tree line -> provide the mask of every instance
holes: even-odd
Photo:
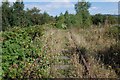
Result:
[[[1,5],[2,9],[2,29],[5,30],[7,28],[15,26],[19,26],[23,27],[28,26],[39,25],[47,23],[52,21],[55,19],[51,16],[48,16],[50,15],[46,12],[42,13],[44,14],[40,13],[41,10],[40,10],[35,7],[31,9],[28,9],[28,7],[25,11],[25,6],[23,2],[23,1],[18,0],[11,5],[10,4],[8,1],[4,2],[2,2],[2,7]]]
[[[107,20],[108,24],[117,24],[117,18],[116,16],[108,15],[97,14],[95,15],[90,15],[89,10],[88,10],[91,6],[91,4],[90,3],[85,1],[86,0],[82,0],[82,2],[78,2],[75,4],[75,8],[76,14],[71,14],[67,11],[66,10],[65,14],[61,13],[60,16],[55,16],[57,17],[50,16],[47,12],[41,13],[40,14],[41,10],[35,7],[31,9],[28,9],[28,7],[25,11],[25,6],[23,2],[24,1],[18,0],[15,1],[17,2],[13,2],[12,6],[8,1],[4,2],[2,2],[2,29],[4,30],[11,27],[16,26],[27,27],[25,26],[41,25],[47,23],[55,23],[55,26],[59,28],[64,27],[71,27],[73,26],[87,28],[85,27],[90,27],[92,25],[97,25],[101,24],[104,25]]]

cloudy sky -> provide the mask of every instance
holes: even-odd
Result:
[[[25,5],[25,8],[30,8],[30,9],[34,7],[36,7],[42,10],[40,11],[43,13],[45,11],[51,15],[54,16],[59,15],[62,11],[62,14],[63,12],[64,14],[67,9],[69,13],[73,13],[74,15],[75,11],[74,8],[74,4],[75,4],[79,1],[77,0],[23,0]],[[89,0],[89,3],[90,1],[91,3],[91,8],[89,10],[91,14],[95,14],[99,13],[106,14],[118,14],[118,1],[120,0]],[[13,2],[17,0],[8,0],[9,2]],[[80,1],[82,0],[78,0]],[[85,0],[87,1],[88,1],[88,0]]]
[[[22,0],[25,2],[77,2],[78,0]],[[118,2],[120,0],[87,0],[85,1],[96,2]],[[11,2],[15,2],[17,0],[7,0]],[[1,1],[7,1],[5,0],[0,0]],[[82,0],[79,0],[80,1]]]

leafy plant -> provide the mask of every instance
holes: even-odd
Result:
[[[3,33],[2,37],[4,38],[2,48],[2,59],[3,79],[17,79],[30,78],[30,76],[35,77],[43,77],[47,75],[47,73],[46,71],[49,66],[47,66],[48,64],[46,55],[43,53],[41,53],[41,48],[42,44],[40,39],[43,34],[43,28],[38,26],[34,26],[34,27],[21,28],[17,27],[14,28],[4,32]],[[32,74],[34,70],[34,75],[32,75]]]
[[[113,26],[109,28],[108,31],[108,35],[115,38],[119,38],[120,34],[120,31],[119,26]]]

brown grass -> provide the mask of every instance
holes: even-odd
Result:
[[[90,74],[95,78],[116,78],[117,76],[115,72],[112,68],[106,68],[104,64],[100,63],[95,59],[94,55],[97,55],[97,51],[99,51],[108,48],[116,43],[115,39],[111,38],[105,36],[106,30],[103,28],[92,28],[84,30],[85,29],[78,29],[74,28],[65,30],[62,30],[54,28],[49,28],[47,27],[44,35],[42,39],[44,45],[42,49],[44,52],[46,49],[46,53],[48,56],[50,61],[51,61],[56,62],[56,60],[55,59],[61,55],[63,55],[62,51],[68,50],[67,51],[69,52],[63,53],[70,57],[70,63],[71,67],[69,73],[65,73],[70,75],[64,76],[65,77],[78,77],[82,78],[84,77],[83,72],[84,72],[84,68],[82,64],[80,64],[78,59],[79,59],[77,54],[73,54],[76,52],[73,50],[69,50],[70,48],[74,48],[75,46],[72,40],[71,40],[69,31],[71,31],[75,40],[75,43],[79,46],[84,47],[87,51],[88,58],[90,66]],[[56,70],[54,66],[51,62],[52,67],[50,68],[49,72],[51,72],[50,76],[59,78],[61,77],[60,73]]]

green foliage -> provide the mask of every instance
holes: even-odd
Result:
[[[67,10],[64,15],[65,19],[65,25],[66,23],[68,28],[70,25],[70,16]]]
[[[117,17],[110,15],[108,15],[108,24],[117,24],[118,23],[118,19],[117,18],[119,17],[115,16]]]
[[[75,4],[75,9],[77,14],[76,17],[77,15],[80,19],[81,18],[80,22],[76,22],[81,24],[78,26],[80,26],[84,28],[89,27],[90,27],[91,23],[91,17],[88,10],[90,8],[91,4],[89,2],[85,2],[85,0],[82,0],[82,2],[77,2],[79,3]],[[79,14],[80,16],[78,16]],[[78,21],[79,21],[79,20],[78,19]]]
[[[34,7],[31,9],[26,9],[25,10],[23,1],[19,0],[17,0],[17,1],[12,4],[14,5],[10,5],[10,3],[6,0],[6,2],[3,2],[1,8],[2,6],[2,28],[4,32],[7,28],[10,28],[14,26],[19,26],[24,27],[38,25],[48,24],[55,23],[55,18],[56,20],[56,26],[57,28],[61,28],[65,27],[66,28],[73,27],[77,27],[86,28],[90,27],[92,23],[96,25],[103,24],[107,21],[108,24],[117,24],[117,15],[116,17],[111,15],[105,15],[97,14],[91,17],[88,9],[89,9],[91,5],[90,3],[85,1],[86,0],[82,0],[82,1],[75,4],[75,8],[76,12],[75,16],[74,14],[69,14],[67,10],[65,13],[66,14],[62,14],[61,12],[60,16],[56,17],[50,16],[47,12],[41,13],[40,12],[42,11],[35,7]]]
[[[104,22],[105,19],[103,15],[101,14],[97,14],[93,16],[92,15],[92,20],[93,24],[97,25],[102,24],[104,24],[105,20]]]
[[[11,11],[10,13],[11,10],[10,5],[8,1],[4,2],[2,2],[2,27],[3,25],[2,29],[4,30],[8,27],[10,26],[10,22],[11,20],[10,15],[11,17]]]
[[[117,39],[119,38],[120,40],[120,26],[113,26],[109,28],[107,33],[109,33],[107,34],[111,37],[113,37]]]
[[[72,14],[69,14],[67,10],[63,16],[62,12],[59,17],[56,17],[57,22],[56,23],[56,27],[59,28],[66,29],[67,28],[74,27],[78,27],[82,24],[82,20],[81,15],[77,14],[76,15]]]
[[[62,28],[62,29],[66,28],[65,19],[64,15],[61,13],[59,17],[57,18],[56,27],[58,28]]]
[[[76,5],[75,3],[75,9],[77,13],[82,13],[84,11],[88,11],[89,7],[90,9],[91,4],[90,3],[85,1],[86,0],[82,0],[82,1],[77,3]]]
[[[66,23],[68,28],[73,27],[80,27],[81,23],[82,25],[81,15],[75,14],[77,15],[69,14],[69,18],[67,19],[65,19],[65,23]]]
[[[12,4],[14,5],[10,5],[10,3],[8,1],[4,2],[3,1],[2,8],[2,29],[5,30],[7,29],[5,28],[9,28],[15,26],[26,26],[27,25],[27,21],[24,9],[24,6],[23,1],[18,0],[14,3]]]
[[[55,24],[57,28],[62,29],[66,29],[68,27],[63,23],[58,22]]]
[[[14,3],[13,4],[12,8],[13,6],[13,16],[12,14],[13,18],[13,22],[14,20],[13,25],[18,26],[24,26],[25,24],[24,19],[25,21],[25,15],[23,14],[25,14],[24,10],[24,6],[23,1],[18,0]]]
[[[97,14],[93,16],[92,17],[92,21],[94,25],[99,25],[100,24],[104,25],[106,20],[109,21],[106,23],[111,24],[117,24],[117,17],[111,15],[107,15]]]
[[[54,21],[54,18],[52,16],[48,16],[50,15],[46,12],[44,12],[42,17],[41,20],[42,24],[49,23]]]
[[[61,13],[59,17],[57,19],[58,22],[64,23],[65,19],[64,15]]]
[[[10,3],[8,1],[4,2],[3,1],[2,8],[2,28],[4,32],[7,28],[9,28],[14,26],[18,26],[16,27],[20,26],[23,27],[30,26],[39,25],[51,22],[54,22],[54,18],[45,12],[43,14],[39,12],[42,10],[40,10],[35,7],[34,8],[25,10],[24,8],[24,4],[23,1],[19,0],[17,0],[17,1],[12,4],[14,5],[10,5]]]
[[[41,10],[40,10],[35,7],[31,9],[27,9],[26,14],[29,21],[29,24],[32,25],[38,25],[42,24],[41,19],[42,15],[40,13]]]
[[[3,32],[3,36],[4,40],[3,41],[2,52],[3,50],[2,55],[2,59],[3,79],[18,79],[29,78],[29,76],[33,76],[33,75],[31,75],[34,70],[34,76],[35,77],[40,77],[47,76],[47,72],[46,71],[48,67],[48,63],[47,58],[45,54],[41,53],[41,48],[42,44],[40,38],[43,34],[43,29],[42,27],[34,26],[36,27],[22,28],[16,27],[7,31]],[[31,67],[33,63],[37,58],[38,60],[40,56],[40,58],[39,63],[35,63],[36,65],[36,67]],[[38,74],[39,72],[39,76]]]
[[[2,31],[2,7],[0,5],[0,31]]]
[[[79,27],[82,26],[82,16],[80,14],[76,14],[75,17],[75,24],[74,22],[75,26]]]

